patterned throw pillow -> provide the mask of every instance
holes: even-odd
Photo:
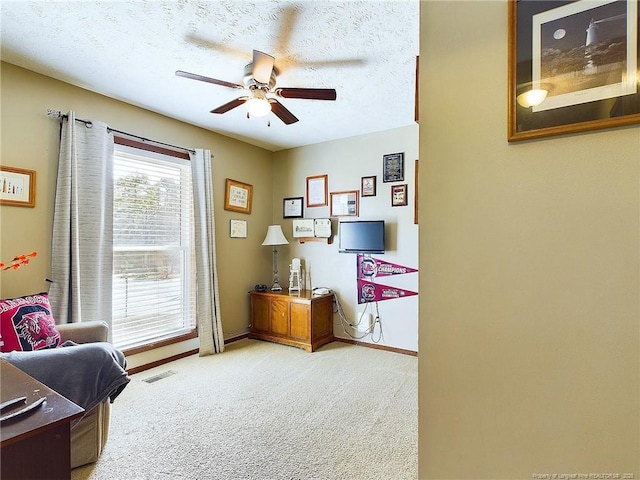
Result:
[[[45,348],[56,348],[60,342],[60,336],[53,319],[47,293],[41,293],[17,298],[0,300],[0,352],[39,350]]]

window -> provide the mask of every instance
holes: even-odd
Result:
[[[195,330],[195,274],[192,196],[190,161],[116,144],[114,159],[114,226],[113,327],[113,342],[119,349],[129,349],[187,334]]]

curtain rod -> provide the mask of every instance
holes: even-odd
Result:
[[[138,139],[145,142],[156,144],[192,153],[195,153],[195,150],[184,147],[174,145],[150,139],[134,134],[107,127],[107,131],[110,133],[117,133]],[[47,115],[54,118],[64,118],[68,119],[68,114],[63,114],[60,110],[47,109]],[[93,126],[91,121],[78,118],[74,119],[79,122],[83,123],[89,128]]]

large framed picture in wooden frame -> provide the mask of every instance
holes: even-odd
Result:
[[[330,192],[330,217],[349,216],[358,216],[359,212],[359,190],[354,190],[350,191]]]
[[[306,207],[313,207],[326,206],[328,198],[327,196],[328,192],[328,174],[317,175],[306,177]]]
[[[225,185],[225,198],[224,209],[226,210],[249,214],[251,213],[252,203],[252,199],[253,185],[248,184],[227,178]]]
[[[509,30],[508,61],[508,141],[516,141],[640,123],[640,86],[638,82],[638,70],[640,45],[638,34],[638,0],[587,0],[547,2],[537,1],[509,0],[508,7]]]

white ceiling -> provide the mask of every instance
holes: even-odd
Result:
[[[22,1],[2,0],[0,4],[2,60],[95,92],[139,106],[273,151],[411,125],[414,119],[415,62],[419,47],[419,2],[415,0],[377,1],[280,1],[110,0],[74,1]],[[251,62],[253,48],[275,56],[278,87],[336,88],[337,101],[279,99],[300,121],[287,127],[272,114],[265,118],[247,118],[243,105],[219,116],[209,111],[241,95],[243,91],[174,76],[178,69],[234,83],[242,83],[244,66]],[[52,104],[46,107],[67,111],[69,106]]]

